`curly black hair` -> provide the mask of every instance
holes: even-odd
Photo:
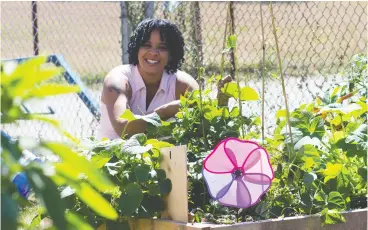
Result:
[[[128,47],[129,60],[129,64],[138,65],[138,54],[139,48],[143,45],[149,40],[151,32],[156,29],[160,31],[161,40],[165,42],[168,49],[169,55],[169,59],[168,63],[165,67],[166,71],[171,74],[175,73],[180,67],[184,60],[184,40],[182,34],[179,30],[176,25],[171,22],[167,20],[161,19],[146,19],[141,22],[138,25],[130,39]]]

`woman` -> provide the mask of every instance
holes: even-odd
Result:
[[[180,103],[179,99],[185,92],[198,88],[197,82],[188,74],[177,69],[181,66],[184,59],[184,41],[181,33],[175,25],[167,20],[155,19],[146,19],[140,23],[134,32],[130,40],[128,49],[129,57],[129,65],[121,65],[111,70],[105,78],[103,88],[101,100],[101,118],[99,138],[104,138],[115,139],[120,137],[124,129],[128,136],[138,133],[143,133],[147,125],[145,121],[141,120],[132,121],[128,125],[128,121],[119,117],[128,108],[135,114],[145,115],[156,112],[162,120],[175,116],[179,109]]]

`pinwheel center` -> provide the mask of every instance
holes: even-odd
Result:
[[[243,170],[240,168],[236,169],[233,173],[233,174],[235,177],[236,178],[240,178],[238,177],[242,176]]]

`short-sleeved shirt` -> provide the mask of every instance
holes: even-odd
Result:
[[[146,104],[146,87],[136,65],[121,65],[111,70],[108,75],[118,75],[119,77],[126,78],[131,87],[132,93],[129,99],[128,104],[130,110],[135,114],[143,115],[151,113],[157,108],[172,101],[176,100],[176,82],[177,76],[182,75],[187,75],[186,73],[179,70],[175,74],[170,74],[164,71],[160,84],[159,88],[156,94],[147,109]],[[101,106],[101,112],[100,125],[98,137],[100,139],[105,137],[111,139],[115,139],[120,137],[114,130],[108,115],[106,106],[102,101]]]

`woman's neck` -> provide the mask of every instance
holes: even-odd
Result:
[[[143,80],[146,87],[155,87],[153,88],[159,87],[163,74],[163,72],[159,73],[157,73],[153,74],[144,72],[138,65],[138,69],[139,73],[141,76]]]

